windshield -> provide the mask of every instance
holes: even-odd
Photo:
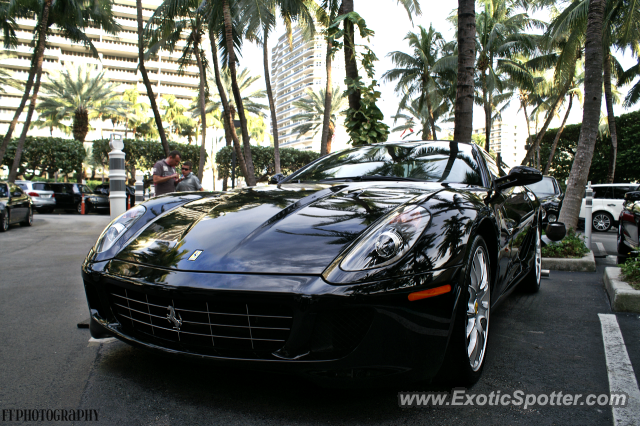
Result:
[[[389,178],[413,179],[423,181],[457,183],[482,186],[482,180],[478,165],[474,158],[471,145],[453,142],[426,142],[424,143],[403,143],[365,146],[338,152],[329,155],[290,176],[288,182],[297,181],[314,181],[362,178],[366,177],[371,180]]]
[[[552,178],[548,177],[544,177],[541,181],[527,186],[530,190],[534,192],[538,197],[545,196],[553,195],[557,192]]]

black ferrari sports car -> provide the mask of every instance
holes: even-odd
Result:
[[[419,141],[376,144],[328,154],[274,185],[211,193],[178,193],[154,198],[127,211],[108,225],[84,261],[81,269],[91,316],[91,335],[97,338],[113,336],[127,343],[161,352],[236,364],[248,368],[293,372],[319,380],[417,380],[432,377],[441,370],[454,373],[460,383],[472,384],[479,378],[484,364],[491,310],[518,284],[535,293],[541,284],[541,207],[535,195],[524,186],[542,180],[540,171],[519,165],[505,175],[486,152],[472,143]]]

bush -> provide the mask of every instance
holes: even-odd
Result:
[[[542,257],[559,258],[580,258],[587,254],[590,250],[585,246],[584,237],[575,233],[574,229],[569,229],[565,238],[558,242],[554,242],[543,247],[542,248]]]
[[[623,279],[631,285],[634,289],[640,290],[640,256],[635,256],[633,257],[629,257],[624,264],[619,265],[621,268],[621,274]]]

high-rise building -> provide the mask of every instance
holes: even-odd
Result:
[[[320,151],[321,131],[314,135],[310,133],[301,134],[294,129],[301,123],[292,121],[291,117],[303,112],[292,103],[304,97],[308,97],[307,90],[317,91],[326,87],[326,43],[322,35],[316,35],[313,39],[305,40],[301,29],[297,26],[293,31],[291,45],[286,34],[281,36],[272,50],[272,84],[276,106],[277,124],[280,146],[285,148],[308,149]],[[344,69],[344,56],[339,52],[332,60],[332,81],[334,86],[343,86],[345,74]],[[333,139],[331,150],[336,151],[347,147],[348,138],[340,117]]]
[[[85,32],[92,41],[101,58],[96,58],[81,44],[73,43],[55,33],[48,38],[44,54],[43,73],[50,73],[67,65],[83,63],[94,64],[105,71],[106,77],[112,82],[117,93],[122,93],[129,88],[137,88],[141,95],[141,101],[148,101],[141,74],[137,71],[138,59],[137,13],[135,0],[115,0],[112,9],[118,24],[123,28],[117,36],[108,34],[99,27],[86,28]],[[145,62],[149,78],[153,86],[154,94],[159,100],[162,95],[175,95],[177,99],[187,106],[197,94],[199,79],[199,73],[195,62],[184,69],[184,75],[178,75],[180,48],[184,46],[184,41],[177,43],[176,51],[172,54],[162,50]],[[33,49],[31,45],[34,35],[35,19],[18,19],[18,47],[11,52],[0,48],[5,53],[12,53],[15,57],[2,59],[0,67],[12,71],[15,79],[25,81],[28,76]],[[0,95],[0,135],[5,132],[14,115],[23,94],[12,88],[6,88],[6,94]],[[93,129],[87,136],[88,141],[106,136],[113,131],[124,131],[124,128],[114,127],[111,121],[96,121],[91,122]],[[142,0],[144,25],[160,4],[162,0]],[[49,136],[49,129],[32,129],[29,134]],[[18,136],[25,118],[28,104],[22,113],[16,131]]]
[[[526,154],[525,144],[527,139],[526,126],[520,126],[503,121],[497,120],[493,122],[491,129],[491,150],[496,153],[500,153],[503,161],[510,166],[514,166],[521,163]],[[485,127],[473,129],[473,134],[485,135]]]

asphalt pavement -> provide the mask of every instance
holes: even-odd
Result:
[[[408,424],[477,424],[510,425],[515,424],[614,425],[612,407],[579,405],[573,406],[474,406],[398,408],[398,391],[450,391],[440,385],[418,383],[375,389],[342,390],[322,388],[296,377],[233,369],[213,364],[195,364],[176,357],[164,357],[131,347],[119,341],[90,342],[89,331],[75,326],[89,317],[80,275],[81,262],[109,220],[108,216],[50,215],[35,215],[32,228],[14,226],[0,237],[0,410],[37,408],[96,409],[101,425],[188,425],[203,424],[258,425],[303,424]],[[552,272],[537,295],[514,292],[492,315],[485,370],[481,379],[470,391],[475,394],[495,392],[510,393],[520,390],[527,394],[608,394],[611,368],[607,369],[611,351],[628,354],[637,382],[640,369],[640,315],[615,314],[625,345],[609,349],[606,356],[601,315],[611,314],[602,279],[603,267],[614,262],[611,257],[598,259],[597,273]],[[600,236],[609,252],[609,234]]]

